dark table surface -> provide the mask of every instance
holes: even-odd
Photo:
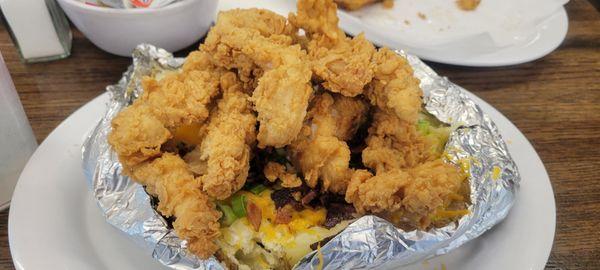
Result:
[[[541,157],[548,171],[555,194],[557,213],[556,233],[553,247],[546,269],[600,269],[600,175],[597,171],[600,167],[600,14],[597,1],[572,0],[566,5],[569,18],[569,31],[566,39],[558,49],[545,57],[530,63],[500,68],[473,68],[431,64],[436,71],[481,97],[508,117],[529,139]],[[16,51],[4,26],[0,26],[0,49],[10,72],[38,141],[42,142],[57,125],[78,108],[103,92],[106,85],[116,82],[130,63],[130,59],[111,55],[102,51],[89,42],[81,33],[74,29],[72,56],[64,60],[35,64],[24,64],[19,61]],[[8,243],[8,210],[0,213],[0,270],[14,269]]]

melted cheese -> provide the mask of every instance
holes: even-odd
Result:
[[[495,180],[499,179],[501,174],[501,168],[497,166],[494,166],[492,172],[492,179]]]
[[[200,131],[204,124],[202,123],[194,123],[187,125],[183,125],[176,129],[174,133],[174,140],[182,141],[188,144],[200,145],[202,141],[202,136],[200,136]]]
[[[248,221],[245,217],[238,220],[229,227],[222,229],[222,239],[227,243],[230,248],[224,252],[231,254],[236,254],[238,250],[243,250],[243,253],[251,256],[257,256],[258,253],[248,250],[248,246],[256,246],[256,242],[260,242],[265,248],[276,254],[280,253],[285,260],[287,265],[291,266],[298,262],[304,256],[312,251],[310,245],[332,235],[336,234],[347,226],[348,222],[344,222],[339,224],[333,228],[327,229],[319,225],[324,223],[326,216],[326,209],[305,209],[301,211],[293,211],[291,221],[287,224],[275,224],[276,210],[275,205],[271,198],[272,191],[266,190],[258,195],[244,191],[239,192],[245,195],[248,201],[254,203],[261,210],[262,214],[261,224],[258,232],[254,231]],[[264,256],[259,256],[254,259],[255,264],[260,261],[265,260]],[[268,267],[261,267],[264,269],[270,268]]]

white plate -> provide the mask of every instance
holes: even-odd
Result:
[[[568,28],[568,18],[565,9],[561,8],[537,28],[537,34],[526,42],[521,43],[491,51],[484,51],[478,50],[477,42],[466,42],[457,47],[453,47],[447,50],[432,50],[426,47],[410,47],[396,40],[390,35],[382,35],[377,31],[371,27],[364,25],[361,20],[347,12],[339,12],[340,22],[340,27],[350,34],[355,35],[364,32],[367,39],[378,45],[397,49],[401,49],[418,56],[422,59],[442,63],[467,66],[502,66],[520,64],[538,59],[548,54],[558,47],[565,38]]]
[[[106,223],[89,190],[81,166],[81,143],[103,114],[108,97],[104,94],[85,105],[59,125],[38,148],[23,171],[15,191],[9,217],[9,242],[16,270],[69,269],[166,269],[139,248],[122,233]],[[543,269],[552,245],[555,226],[555,207],[553,194],[547,173],[538,155],[524,136],[510,121],[481,99],[471,96],[496,124],[504,137],[522,175],[522,185],[514,206],[506,220],[481,237],[446,255],[407,268],[416,270],[435,269],[463,270],[480,269]]]
[[[550,53],[560,45],[566,36],[568,28],[568,19],[566,9],[562,8],[538,26],[536,35],[525,42],[493,50],[481,50],[476,46],[478,42],[467,42],[447,50],[435,50],[425,47],[410,47],[400,42],[389,35],[383,35],[372,26],[368,26],[359,18],[348,12],[339,11],[340,27],[348,33],[354,35],[364,32],[367,39],[380,46],[384,46],[396,49],[402,49],[425,60],[449,64],[468,66],[502,66],[520,64],[538,59]],[[219,4],[219,10],[225,10],[233,8],[249,8],[253,7],[266,8],[285,16],[289,13],[296,11],[295,1],[289,0],[221,0]]]

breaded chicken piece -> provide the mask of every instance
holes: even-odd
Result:
[[[322,190],[336,193],[343,194],[346,188],[351,172],[349,168],[350,155],[350,151],[346,143],[333,136],[317,136],[317,137],[305,143],[299,151],[294,151],[294,159],[301,172],[303,172],[304,178],[308,186],[313,187],[317,185],[319,178],[322,182]]]
[[[445,162],[441,159],[437,159],[432,161],[426,162],[416,167],[408,170],[413,180],[406,190],[406,193],[403,200],[406,210],[410,213],[431,213],[443,205],[450,200],[449,195],[459,193],[461,185],[467,176],[458,166]]]
[[[124,173],[129,174],[130,168],[151,158],[156,157],[161,155],[161,145],[173,136],[158,118],[153,116],[152,110],[143,102],[136,102],[122,111],[112,120],[112,130],[108,137],[108,141],[111,145],[113,149],[118,155],[120,161],[124,168]]]
[[[375,176],[365,170],[358,170],[353,173],[347,189],[345,197],[347,202],[352,203],[359,213],[364,213],[368,212],[375,213],[379,213],[385,211],[394,211],[399,210],[402,205],[402,201],[405,189],[412,180],[410,175],[404,171],[398,169],[380,173]]]
[[[378,172],[388,171],[394,169],[399,169],[410,168],[427,161],[431,161],[440,157],[440,155],[432,145],[433,141],[427,140],[417,131],[416,124],[407,122],[398,118],[398,116],[379,110],[373,114],[373,122],[369,130],[369,135],[366,140],[367,147],[362,151],[362,161],[364,165]]]
[[[382,109],[393,113],[398,117],[406,122],[413,123],[417,121],[418,114],[421,109],[422,101],[422,91],[419,85],[419,80],[414,77],[412,69],[406,59],[387,48],[381,48],[378,52],[374,54],[372,60],[376,67],[373,80],[364,92],[372,104],[377,106]]]
[[[221,39],[223,34],[232,35],[237,33],[228,33],[223,31],[232,32],[243,28],[247,31],[251,31],[251,34],[245,33],[239,33],[240,38],[243,35],[250,37],[257,34],[267,39],[271,42],[279,43],[282,45],[292,45],[292,34],[297,31],[292,25],[288,24],[286,18],[268,10],[260,9],[235,9],[219,13],[217,24],[209,33],[204,43],[200,46],[202,51],[210,52],[212,63],[230,70],[234,69],[237,70],[239,78],[249,88],[253,90],[258,82],[257,80],[263,72],[259,64],[255,62],[253,57],[246,54],[249,52],[233,44],[224,43]],[[217,29],[220,33],[212,33]]]
[[[338,95],[333,96],[328,93],[322,93],[314,99],[305,124],[299,137],[289,148],[293,162],[303,175],[308,186],[313,187],[321,180],[323,190],[341,194],[344,194],[351,172],[349,167],[350,151],[345,141],[352,138],[357,129],[366,119],[368,107],[362,100]]]
[[[320,45],[329,47],[337,43],[346,39],[346,34],[338,27],[337,6],[330,0],[301,0],[297,2],[297,14],[291,13],[287,16],[289,20],[295,27],[303,29],[309,38],[313,35],[323,36],[323,42],[328,41],[331,43],[325,44],[323,43]]]
[[[313,90],[310,84],[310,69],[302,64],[287,68],[283,67],[268,71],[259,79],[259,83],[251,98],[254,104],[254,108],[258,114],[257,118],[260,123],[259,130],[257,137],[259,147],[263,148],[267,146],[272,146],[278,148],[286,146],[296,139],[302,127],[303,120],[306,115],[309,100]]]
[[[281,182],[281,186],[285,188],[291,188],[298,187],[302,185],[302,180],[297,176],[295,172],[288,171],[285,165],[275,162],[269,161],[262,170],[265,176],[270,182],[274,182],[279,179]]]
[[[313,65],[313,72],[322,82],[323,87],[333,92],[352,97],[363,93],[364,87],[372,80],[374,65],[371,59],[375,51],[374,46],[361,34],[350,40],[338,26],[337,9],[335,4],[330,0],[299,0],[297,14],[290,14],[289,19],[293,25],[304,30],[308,39],[306,47]]]
[[[358,129],[367,119],[367,115],[369,110],[369,106],[366,102],[359,98],[353,98],[335,94],[323,93],[314,99],[314,107],[309,113],[309,118],[312,119],[312,123],[315,127],[319,127],[314,131],[319,135],[332,135],[343,141],[348,141],[354,136]]]
[[[396,169],[384,172],[379,172],[374,176],[366,170],[358,170],[353,174],[346,193],[346,201],[353,204],[359,213],[368,213],[400,214],[402,222],[411,224],[419,228],[425,228],[431,224],[430,216],[437,210],[448,204],[453,194],[457,194],[466,176],[456,166],[443,162],[440,158],[436,160],[424,163],[414,168],[406,170]]]
[[[255,142],[256,135],[255,131],[256,119],[252,111],[248,96],[242,92],[242,86],[234,73],[230,72],[221,77],[221,85],[223,92],[223,97],[218,102],[216,110],[211,113],[207,129],[207,134],[200,146],[200,160],[206,163],[206,173],[201,176],[202,188],[208,195],[220,200],[227,198],[243,186],[247,177],[249,168],[250,152]]]
[[[202,123],[209,115],[209,105],[212,100],[219,92],[219,78],[222,71],[212,65],[198,66],[193,67],[189,66],[180,73],[173,73],[158,81],[152,78],[144,78],[142,82],[144,93],[130,106],[126,108],[115,117],[112,122],[112,130],[108,137],[108,141],[118,155],[126,174],[130,171],[131,167],[152,158],[160,156],[160,146],[173,137],[172,133],[180,126],[193,123]]]
[[[362,33],[352,39],[347,38],[330,48],[322,47],[315,41],[311,41],[308,46],[309,55],[313,61],[313,72],[323,81],[322,86],[335,93],[340,93],[345,96],[353,97],[363,93],[364,87],[372,80],[374,65],[371,61],[371,57],[375,51],[374,45],[364,38]]]
[[[132,178],[146,186],[146,190],[151,194],[159,198],[158,209],[163,216],[176,218],[173,226],[178,236],[188,242],[188,249],[202,259],[206,259],[219,249],[215,241],[219,234],[221,212],[217,211],[214,204],[205,193],[201,191],[201,184],[189,171],[185,162],[179,157],[173,154],[167,153],[152,161],[144,163],[133,169]]]
[[[312,74],[306,53],[297,45],[292,45],[293,40],[290,35],[292,27],[285,23],[285,18],[269,11],[256,9],[232,10],[220,13],[216,23],[207,36],[205,43],[201,46],[201,50],[210,54],[214,64],[228,68],[237,68],[242,77],[254,77],[258,80],[251,99],[258,114],[257,118],[260,123],[259,131],[257,137],[259,147],[263,148],[267,146],[282,147],[292,142],[297,136],[302,126],[309,100],[313,90],[310,81]]]
[[[411,123],[400,119],[395,115],[378,109],[373,116],[373,120],[366,142],[367,147],[362,151],[362,161],[365,166],[378,172],[382,172],[397,169],[411,168],[421,163],[435,159],[439,157],[438,153],[431,150],[432,148],[419,132],[417,131],[415,123]]]

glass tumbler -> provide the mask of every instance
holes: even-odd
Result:
[[[37,147],[37,143],[9,73],[1,54],[0,55],[0,210],[7,208],[21,171],[31,155]]]

